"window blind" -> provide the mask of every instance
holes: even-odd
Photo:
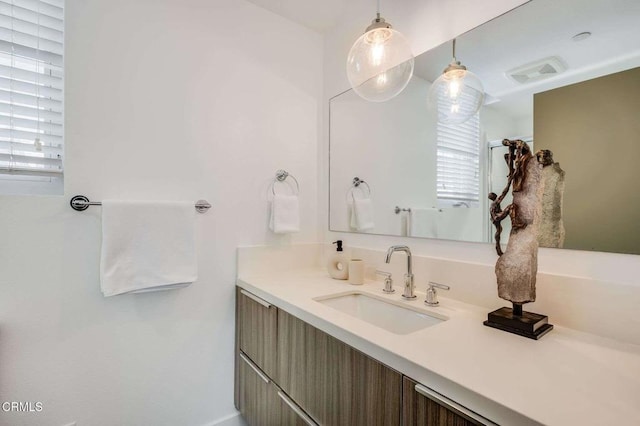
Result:
[[[479,152],[480,131],[479,114],[477,113],[465,122],[460,124],[445,124],[437,122],[437,196],[439,205],[449,205],[466,202],[468,207],[479,201],[480,184],[479,179]]]
[[[16,176],[39,177],[62,177],[63,168],[63,78],[64,0],[0,0],[0,177],[7,178]]]

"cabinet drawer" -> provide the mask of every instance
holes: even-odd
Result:
[[[273,407],[278,406],[280,402],[271,380],[244,354],[240,352],[238,360],[238,383],[236,384],[238,397],[237,407],[248,425],[262,426],[263,425],[280,425],[281,421],[278,410],[274,410]]]
[[[496,426],[494,423],[472,411],[428,388],[412,380],[407,377],[403,377],[403,426]]]
[[[279,387],[277,390],[277,394],[280,400],[281,425],[300,426],[317,426],[318,424],[299,406],[285,394]]]
[[[262,371],[244,354],[240,351],[238,368],[239,372],[238,391],[238,408],[247,424],[251,426],[318,426],[311,417],[293,401]]]
[[[279,386],[320,424],[336,426],[376,426],[399,425],[401,416],[401,398],[402,376],[397,372],[374,360],[342,342],[289,314],[281,310],[278,313],[278,344],[279,366],[277,380]]]
[[[276,370],[277,330],[277,308],[265,301],[245,290],[237,288],[237,320],[239,349],[247,355],[268,377],[275,377]]]

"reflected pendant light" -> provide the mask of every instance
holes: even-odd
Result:
[[[477,113],[482,105],[484,100],[484,91],[483,86],[480,80],[475,74],[470,71],[456,59],[456,41],[454,38],[453,43],[453,60],[443,72],[443,73],[432,85],[429,91],[428,98],[428,103],[437,113],[437,118],[438,122],[446,124],[459,124],[466,121]]]
[[[349,83],[355,92],[364,99],[375,102],[384,102],[398,95],[407,85],[412,76],[414,67],[414,58],[408,43],[402,34],[394,30],[391,25],[380,16],[380,1],[378,0],[377,15],[365,32],[354,44],[349,53],[346,66]]]

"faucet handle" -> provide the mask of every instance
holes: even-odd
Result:
[[[427,290],[426,295],[425,304],[432,306],[438,306],[439,302],[437,298],[437,292],[436,288],[446,290],[450,290],[449,286],[433,282],[428,283],[429,286]]]
[[[393,285],[392,274],[388,272],[379,270],[374,271],[377,275],[381,275],[385,277],[385,286],[383,290],[383,292],[390,294],[395,292],[395,289],[393,289]]]

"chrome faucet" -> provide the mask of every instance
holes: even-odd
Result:
[[[391,257],[394,252],[398,251],[402,251],[406,253],[407,257],[407,272],[404,276],[404,291],[402,297],[406,299],[416,299],[415,291],[414,278],[412,271],[412,257],[411,252],[408,246],[400,245],[395,246],[391,246],[387,252],[385,261],[387,264],[390,263]]]

